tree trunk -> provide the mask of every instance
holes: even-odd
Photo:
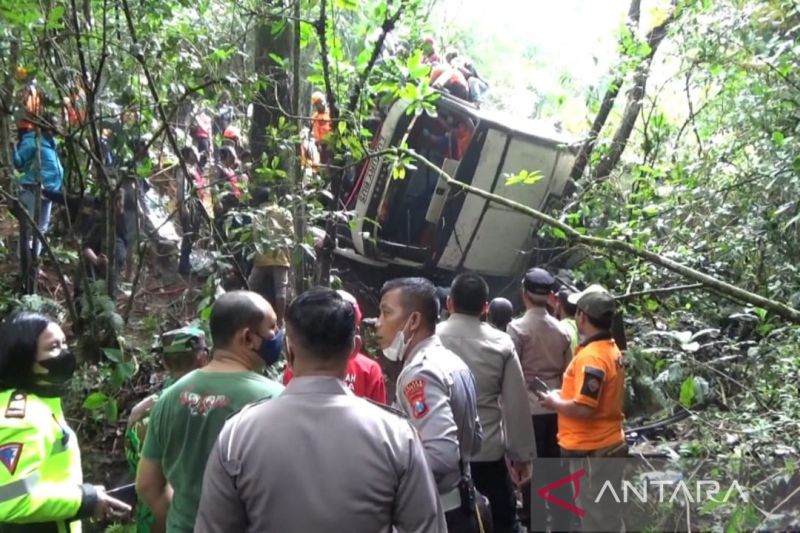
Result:
[[[650,32],[647,41],[650,48],[649,53],[637,69],[634,79],[634,85],[629,93],[621,124],[614,135],[609,153],[598,164],[593,174],[593,179],[597,180],[606,178],[617,165],[625,149],[641,110],[653,58],[659,46],[666,35],[668,26],[674,19],[674,14],[668,17],[665,21]]]
[[[617,76],[610,84],[605,94],[599,110],[591,127],[586,139],[580,149],[570,174],[570,178],[576,181],[581,178],[597,142],[596,141],[606,122],[609,116],[624,80],[622,76]],[[641,0],[632,0],[628,12],[628,27],[633,34],[638,27],[640,19],[640,8]]]
[[[4,169],[0,174],[0,187],[8,190],[13,174],[12,156],[9,147],[12,142],[10,134],[13,118],[12,111],[14,100],[14,79],[19,53],[19,39],[14,34],[10,43],[10,51],[7,65],[9,70],[4,73],[3,82],[0,92],[0,105],[3,109],[0,113],[0,169]]]
[[[300,3],[295,1],[293,10],[295,19],[292,52],[292,78],[291,82],[292,96],[292,105],[291,110],[296,118],[296,126],[298,133],[302,130],[304,121],[301,117],[300,92],[301,66],[300,20],[301,14]],[[294,173],[295,191],[294,217],[295,243],[303,243],[307,232],[306,203],[304,196],[305,171],[301,166],[297,151],[295,151],[292,167]],[[306,278],[306,254],[304,249],[301,254],[293,254],[294,276],[296,294],[301,294],[307,287]]]
[[[283,58],[289,57],[292,50],[293,36],[293,25],[285,21],[266,21],[255,28],[255,44],[254,63],[255,73],[264,84],[253,103],[253,114],[250,132],[250,147],[255,163],[259,162],[267,147],[267,129],[272,126],[277,126],[282,109],[290,109],[289,77],[285,67],[274,60],[272,56]]]

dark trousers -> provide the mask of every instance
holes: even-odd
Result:
[[[576,505],[584,510],[585,514],[580,520],[580,531],[625,531],[624,522],[624,510],[622,505],[617,503],[614,498],[605,498],[601,505],[594,503],[604,487],[609,482],[614,489],[616,494],[621,494],[621,483],[623,475],[623,470],[618,462],[611,459],[628,457],[628,447],[626,442],[621,443],[604,449],[585,451],[562,450],[562,455],[568,464],[569,472],[574,474],[582,469],[587,473],[582,481],[575,501]]]
[[[546,501],[536,494],[531,494],[531,489],[529,485],[523,492],[524,507],[528,515],[528,522],[533,526],[531,531],[542,531],[541,525],[547,521],[545,517],[549,517],[551,531],[567,531],[570,527],[570,517],[568,512],[558,506],[552,505],[548,506]],[[534,430],[537,453],[537,458],[555,459],[561,457],[561,451],[557,441],[558,427],[556,414],[532,415],[532,422]],[[563,465],[563,476],[569,475],[567,468]],[[536,467],[534,461],[533,476],[536,476]],[[555,480],[562,476],[555,476]]]
[[[187,219],[182,221],[182,226],[183,232],[180,249],[180,255],[178,271],[180,274],[189,275],[191,271],[190,255],[194,243],[197,238],[199,231],[200,223],[187,217]]]
[[[481,525],[480,526],[475,512],[467,512],[461,508],[457,508],[446,512],[445,517],[448,533],[494,533],[491,521],[491,514],[488,507],[488,500],[480,494],[476,497],[480,500],[479,505]]]
[[[477,489],[480,493],[487,497],[490,503],[494,533],[513,533],[517,522],[516,501],[513,487],[505,459],[495,461],[479,462],[471,462],[471,468],[472,478]]]

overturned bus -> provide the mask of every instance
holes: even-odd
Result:
[[[517,278],[529,265],[531,248],[535,245],[538,223],[530,217],[448,185],[436,171],[420,163],[408,169],[403,179],[393,179],[391,158],[374,157],[364,165],[345,203],[350,221],[339,229],[336,255],[378,269],[415,271],[446,283],[453,273],[464,270],[478,272],[490,280],[502,281]],[[373,153],[406,141],[409,147],[459,181],[543,211],[559,206],[567,188],[574,155],[569,139],[553,131],[537,131],[537,122],[516,121],[478,108],[443,94],[436,102],[438,116],[408,114],[408,102],[398,100],[390,108],[373,141]],[[532,184],[506,185],[507,178],[522,171],[539,172],[542,178]]]

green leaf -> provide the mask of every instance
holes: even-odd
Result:
[[[519,184],[530,185],[535,184],[543,178],[543,174],[538,171],[534,171],[530,172],[526,170],[521,170],[517,175],[506,175],[505,186],[511,186]]]
[[[281,67],[285,67],[285,62],[283,58],[278,55],[274,53],[269,53],[269,56],[275,64]]]
[[[46,27],[49,29],[60,29],[64,27],[63,23],[61,21],[65,10],[63,6],[55,6],[49,13],[47,18]]]
[[[785,137],[783,133],[779,131],[774,131],[772,134],[772,139],[773,143],[777,146],[783,146],[783,145],[785,141]]]
[[[83,408],[90,410],[94,410],[98,409],[106,404],[109,400],[108,396],[101,392],[94,392],[87,397],[83,403]]]
[[[680,401],[683,406],[688,408],[692,407],[695,397],[695,389],[694,376],[688,376],[683,382],[681,386],[680,397]]]
[[[112,399],[105,404],[104,414],[107,421],[112,424],[116,424],[118,420],[118,404],[116,400]]]
[[[562,229],[553,227],[555,228],[552,228],[552,232],[553,236],[559,239],[567,239],[567,235]]]
[[[336,0],[336,6],[341,9],[347,9],[345,10],[355,11],[358,6],[358,0]]]
[[[104,354],[107,358],[113,362],[118,363],[122,362],[122,353],[120,349],[112,348],[103,348],[102,350]]]

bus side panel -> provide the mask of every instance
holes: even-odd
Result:
[[[527,255],[537,223],[528,216],[496,204],[490,204],[481,221],[464,262],[464,268],[491,275],[511,275],[522,270],[527,262]],[[516,138],[511,141],[494,193],[535,209],[541,209],[547,200],[553,184],[561,181],[555,174],[557,159],[560,151],[553,145],[532,142],[527,139]],[[541,172],[542,178],[532,184],[506,185],[507,175],[514,175],[523,170]]]
[[[378,179],[384,171],[384,157],[374,157],[369,162],[364,181],[358,193],[355,209],[355,219],[350,228],[355,249],[358,253],[365,254],[362,232],[372,233],[375,226],[371,223],[365,223],[365,218],[375,218],[380,198],[382,197],[386,183],[386,179]],[[397,131],[399,124],[405,124],[404,115],[409,103],[400,99],[391,107],[379,133],[379,139],[377,145],[372,149],[376,152],[380,151],[391,145],[400,132]]]
[[[480,216],[486,205],[486,201],[478,196],[469,194],[465,199],[454,227],[447,244],[438,261],[438,267],[453,271],[460,264],[467,246],[478,223]],[[477,167],[471,185],[486,190],[490,189],[502,157],[507,138],[504,133],[495,129],[488,131]],[[450,198],[454,198],[458,191],[451,191]]]

